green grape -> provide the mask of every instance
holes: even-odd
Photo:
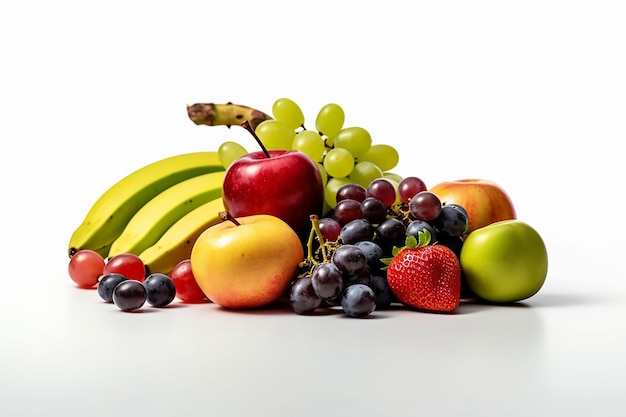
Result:
[[[371,181],[375,179],[383,177],[383,173],[381,169],[373,163],[368,161],[362,161],[355,164],[353,169],[349,176],[350,179],[355,183],[367,188]]]
[[[370,133],[366,129],[359,127],[349,127],[341,130],[334,138],[334,147],[347,149],[354,156],[358,158],[369,150],[372,145],[372,141]]]
[[[255,132],[264,145],[269,150],[290,150],[291,148],[296,134],[295,130],[283,123],[276,120],[270,119],[262,122],[256,127]]]
[[[398,174],[388,171],[387,171],[383,173],[383,177],[391,180],[394,181],[399,184],[403,179],[404,177]]]
[[[336,177],[347,177],[353,169],[354,165],[354,157],[347,149],[341,148],[333,148],[324,156],[323,165],[329,176]]]
[[[300,107],[292,100],[288,98],[278,98],[273,104],[272,109],[272,113],[275,119],[285,124],[291,128],[296,129],[304,125],[304,115]]]
[[[330,140],[336,136],[342,128],[345,120],[345,115],[341,106],[330,102],[321,108],[316,118],[316,129],[324,135]],[[328,144],[332,146],[332,143]]]
[[[321,161],[326,150],[323,138],[317,132],[310,130],[303,130],[298,132],[293,140],[292,149],[301,151],[309,156],[315,162]]]
[[[361,161],[370,161],[377,165],[383,172],[388,171],[396,167],[399,161],[399,155],[397,150],[390,145],[382,144],[377,144],[371,146],[366,152],[357,158]]]
[[[330,209],[334,209],[337,203],[336,199],[336,195],[339,188],[344,185],[351,183],[351,179],[344,177],[332,177],[334,178],[329,178],[324,189],[324,199],[326,204]]]
[[[226,170],[234,160],[248,153],[248,152],[243,146],[236,142],[231,141],[227,141],[222,143],[218,149],[218,157],[222,165]]]
[[[322,179],[322,184],[325,186],[327,184],[328,180],[328,175],[325,169],[324,168],[322,163],[316,162],[318,163],[316,163],[320,172]]]

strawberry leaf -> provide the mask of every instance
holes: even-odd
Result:
[[[408,248],[413,248],[418,247],[418,240],[412,235],[410,235],[406,237],[405,242],[405,247]],[[420,241],[421,239],[421,232],[419,233],[420,237]]]
[[[431,241],[432,236],[429,230],[425,229],[421,231],[418,234],[419,239],[418,246],[419,247],[427,246]]]
[[[405,248],[405,247],[400,248],[396,246],[395,245],[392,249],[392,255],[391,257],[383,258],[380,259],[380,263],[381,262],[386,266],[382,269],[385,270],[386,270],[388,265],[395,256]]]
[[[387,258],[381,258],[380,260],[385,266],[382,270],[386,270],[389,264],[394,257],[404,249],[412,249],[429,245],[431,241],[431,235],[428,230],[424,229],[418,233],[418,238],[412,235],[406,237],[405,242],[405,246],[401,247],[394,246],[392,249],[392,256]]]

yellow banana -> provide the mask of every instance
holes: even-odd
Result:
[[[160,193],[140,208],[130,220],[120,235],[111,246],[108,256],[111,257],[121,253],[133,253],[138,255],[157,241],[176,221],[195,208],[209,201],[222,196],[222,186],[225,170],[200,175],[180,182],[165,190]]]
[[[119,236],[130,219],[142,206],[159,193],[175,184],[192,177],[202,174],[224,170],[217,153],[212,151],[181,154],[159,160],[134,171],[116,183],[103,193],[90,209],[82,222],[70,237],[68,253],[70,257],[81,249],[89,249],[97,251],[103,256],[107,256],[110,247],[114,240]]]
[[[248,106],[229,103],[224,104],[206,103],[198,103],[187,106],[188,117],[197,125],[206,125],[211,126],[224,125],[230,128],[233,125],[240,125],[244,120],[248,121],[253,129],[256,129],[257,125],[265,120],[272,119],[271,116],[261,111]]]
[[[219,216],[219,212],[225,210],[221,196],[194,209],[182,217],[169,228],[154,245],[144,250],[139,256],[146,266],[149,273],[158,273],[169,274],[180,261],[190,258],[192,248],[198,237],[204,230],[222,221]]]

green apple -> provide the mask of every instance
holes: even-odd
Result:
[[[538,292],[545,282],[548,268],[548,257],[545,243],[537,231],[526,223],[516,219],[495,222],[473,231],[466,237],[461,250],[460,259],[463,275],[469,289],[477,296],[487,301],[497,303],[509,303],[529,298]]]

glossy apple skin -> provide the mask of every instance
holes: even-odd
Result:
[[[470,290],[478,297],[490,302],[499,303],[510,303],[526,299],[537,293],[544,284],[548,269],[548,255],[544,241],[536,230],[526,223],[519,220],[504,220],[487,225],[472,232],[467,236],[461,249],[460,260],[464,279]]]
[[[467,233],[492,223],[504,220],[516,219],[516,212],[512,200],[506,191],[499,185],[492,181],[484,179],[463,179],[459,180],[442,182],[428,189],[438,196],[443,204],[458,204],[462,206],[467,210],[469,218],[469,225]]]
[[[236,218],[240,225],[236,225],[228,220],[210,227],[199,236],[192,249],[190,257],[193,275],[205,295],[213,302],[227,308],[236,309],[246,309],[262,307],[274,302],[285,292],[292,279],[297,275],[299,263],[304,260],[303,245],[293,229],[285,222],[274,216],[261,214]]]
[[[296,151],[270,150],[270,159],[261,151],[247,154],[234,161],[226,171],[223,184],[223,199],[225,207],[234,217],[248,216],[258,214],[269,214],[281,218],[293,228],[300,237],[307,236],[311,226],[310,215],[315,214],[321,217],[324,201],[324,190],[321,175],[318,167],[306,154]]]

